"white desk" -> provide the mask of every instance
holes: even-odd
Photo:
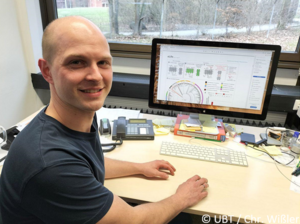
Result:
[[[211,216],[228,215],[233,216],[231,220],[240,222],[251,221],[259,221],[265,223],[300,223],[300,195],[290,190],[290,182],[285,179],[279,172],[273,162],[271,163],[264,162],[257,159],[248,157],[248,161],[249,167],[243,167],[174,157],[168,156],[164,156],[159,154],[160,145],[163,140],[188,143],[190,138],[176,136],[170,134],[166,136],[156,136],[154,141],[124,141],[123,145],[108,153],[105,156],[116,159],[135,162],[145,162],[158,159],[163,159],[169,161],[177,170],[174,176],[170,176],[168,180],[149,179],[142,176],[135,176],[106,180],[104,185],[113,192],[128,201],[137,203],[154,202],[161,200],[175,193],[178,186],[189,178],[196,174],[207,178],[210,186],[207,190],[209,193],[208,197],[194,206],[184,211],[192,214],[203,215],[207,214]],[[266,129],[243,126],[244,132],[255,133],[257,141],[260,133]],[[228,141],[224,143],[216,143],[222,146],[233,148],[240,147],[245,147],[233,142]],[[291,178],[292,168],[285,167],[278,165],[279,169],[288,177]],[[211,145],[210,141],[200,142],[204,144]],[[154,118],[154,116],[146,115],[147,118]],[[7,152],[0,151],[0,156]],[[24,120],[32,118],[33,115]]]

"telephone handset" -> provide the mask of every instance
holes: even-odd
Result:
[[[114,143],[103,143],[101,144],[103,153],[104,152],[109,152],[115,149],[117,145],[122,145],[123,142],[122,139],[123,134],[125,137],[125,129],[126,119],[127,118],[123,117],[124,118],[124,122],[120,119],[119,132],[120,133],[118,139],[114,139],[114,140],[118,140]],[[111,134],[111,129],[109,120],[105,118],[101,119],[100,120],[100,125],[99,130],[101,135]],[[124,125],[121,124],[124,123]],[[108,147],[110,148],[107,148]]]
[[[124,139],[126,134],[126,117],[118,117],[117,124],[117,126],[116,135],[118,139]]]

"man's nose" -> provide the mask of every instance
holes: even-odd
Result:
[[[101,80],[103,79],[100,69],[97,64],[92,64],[89,68],[88,73],[86,77],[87,81],[88,80],[96,81]]]

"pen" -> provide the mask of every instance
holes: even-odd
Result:
[[[291,173],[293,174],[291,175],[296,175],[297,172],[299,176],[300,171],[300,167],[299,167]]]
[[[296,176],[300,175],[300,170],[298,171],[294,174],[294,176],[298,177]]]
[[[199,139],[211,141],[222,142],[220,140],[210,139],[203,138],[197,137],[195,137],[195,139]]]

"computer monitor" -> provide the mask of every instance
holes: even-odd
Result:
[[[152,46],[149,103],[149,108],[155,108],[194,113],[215,115],[250,119],[265,120],[269,104],[279,58],[281,47],[277,45],[270,45],[238,43],[186,40],[164,39],[153,39]]]

